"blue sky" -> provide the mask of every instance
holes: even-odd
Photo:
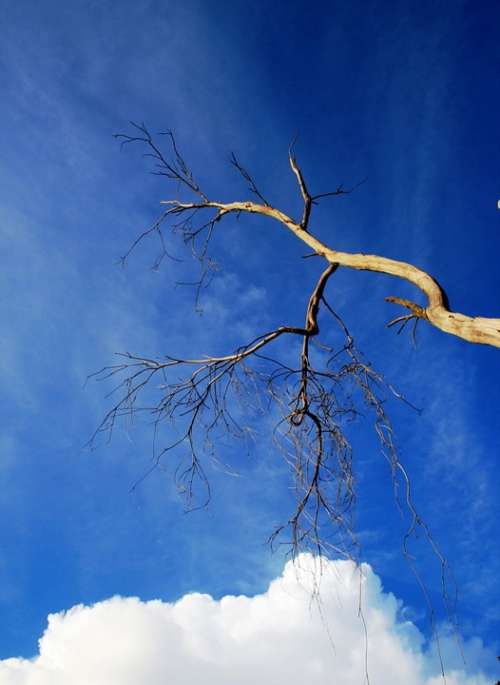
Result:
[[[187,349],[198,355],[232,348],[281,323],[300,324],[320,266],[300,258],[305,250],[280,228],[250,219],[227,225],[227,238],[216,256],[222,268],[203,298],[204,315],[194,313],[192,290],[174,286],[194,269],[180,243],[169,236],[169,250],[186,260],[151,271],[157,246],[145,243],[122,270],[117,262],[136,235],[156,217],[160,200],[174,196],[166,182],[150,175],[138,148],[120,149],[111,134],[127,130],[129,120],[145,121],[153,131],[171,128],[200,183],[222,200],[247,199],[248,191],[227,162],[234,150],[273,204],[291,213],[300,211],[300,198],[287,162],[288,144],[298,134],[296,153],[315,193],[368,179],[353,195],[323,202],[313,217],[312,230],[334,248],[375,253],[412,262],[436,275],[447,291],[454,310],[473,315],[499,316],[500,187],[498,11],[488,2],[317,2],[86,2],[52,3],[3,3],[0,54],[1,107],[0,228],[2,232],[1,315],[2,414],[0,520],[0,659],[35,656],[49,614],[118,596],[173,601],[194,590],[214,596],[262,593],[282,571],[284,559],[264,544],[275,523],[286,518],[288,475],[264,435],[249,456],[238,443],[224,445],[223,456],[241,473],[237,478],[208,465],[214,495],[208,510],[185,514],[169,473],[155,473],[130,494],[130,487],[146,469],[152,452],[146,424],[122,425],[111,443],[83,448],[106,409],[105,385],[84,380],[123,350],[152,356]],[[395,403],[391,410],[402,458],[413,478],[415,501],[453,567],[460,593],[459,615],[464,636],[496,649],[500,621],[498,589],[498,422],[500,359],[497,349],[471,345],[420,325],[416,350],[408,337],[383,328],[394,312],[383,300],[386,295],[415,296],[411,288],[386,277],[343,270],[336,274],[328,290],[366,357],[423,412],[420,416]],[[402,527],[391,499],[390,474],[368,429],[360,422],[356,436],[359,497],[356,521],[366,560],[426,637],[430,632],[423,599],[400,553]],[[438,569],[431,553],[421,546],[419,567],[439,607]]]

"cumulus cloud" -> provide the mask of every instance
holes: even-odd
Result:
[[[134,685],[138,683],[188,685],[201,682],[207,685],[247,685],[261,683],[360,685],[366,681],[365,662],[366,656],[371,685],[438,685],[443,682],[432,650],[426,652],[422,635],[412,623],[400,619],[401,605],[392,594],[385,593],[378,578],[366,564],[361,572],[349,561],[320,562],[309,555],[302,555],[294,564],[288,563],[280,577],[274,580],[264,594],[252,597],[226,596],[217,601],[206,594],[191,593],[172,604],[158,600],[143,602],[137,598],[114,597],[91,606],[78,605],[68,611],[50,615],[47,628],[39,642],[39,655],[31,660],[13,658],[0,661],[0,682],[4,685]],[[469,667],[476,673],[466,672],[462,661],[447,672],[447,685],[486,685],[491,681],[477,669],[486,652],[477,639],[469,649]],[[358,612],[360,590],[368,640]],[[444,637],[444,652],[448,648]]]

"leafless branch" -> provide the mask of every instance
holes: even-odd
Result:
[[[241,165],[233,151],[230,159],[231,164],[235,167],[240,174],[249,184],[249,188],[253,194],[257,196],[261,200],[265,206],[270,206],[270,205],[260,192],[257,187],[252,177],[246,169]]]
[[[151,134],[144,124],[139,124],[130,122],[133,127],[138,131],[139,135],[115,134],[114,137],[121,141],[121,147],[127,144],[138,142],[146,145],[148,152],[144,154],[144,157],[153,159],[155,164],[154,170],[151,173],[155,175],[164,176],[186,187],[206,202],[207,196],[201,191],[184,159],[179,153],[175,139],[171,131],[162,132],[158,135],[166,136],[169,140],[171,149],[173,153],[173,159],[169,160],[155,142]]]
[[[444,290],[432,276],[410,264],[374,255],[343,253],[323,244],[310,231],[312,208],[322,198],[351,193],[361,184],[345,190],[342,184],[334,191],[311,195],[291,145],[288,159],[304,202],[300,223],[266,201],[249,174],[233,154],[231,161],[260,203],[246,200],[224,203],[208,198],[195,181],[170,131],[165,132],[170,148],[170,158],[161,151],[144,125],[133,124],[139,135],[117,135],[123,144],[137,142],[144,144],[155,163],[155,172],[191,192],[192,200],[171,199],[160,202],[165,208],[153,225],[136,238],[125,257],[146,237],[157,232],[167,255],[161,227],[167,223],[175,235],[179,235],[201,266],[201,277],[194,282],[198,295],[217,266],[209,253],[215,231],[226,216],[252,213],[277,221],[313,251],[305,257],[318,256],[327,262],[310,296],[303,327],[284,325],[261,335],[227,355],[188,359],[169,356],[151,359],[128,353],[121,355],[118,362],[93,375],[100,380],[117,379],[111,397],[116,398],[94,435],[111,434],[118,420],[144,415],[151,419],[155,438],[152,468],[158,467],[174,449],[185,457],[177,471],[178,484],[191,503],[197,481],[206,488],[206,502],[210,495],[203,456],[215,454],[218,438],[223,435],[245,440],[251,433],[251,422],[243,417],[249,404],[258,404],[258,398],[267,398],[268,411],[277,413],[274,440],[290,468],[295,490],[295,505],[286,521],[269,535],[271,544],[287,542],[293,553],[306,548],[321,553],[329,550],[357,560],[359,548],[351,518],[356,496],[355,471],[348,427],[363,414],[371,415],[382,453],[389,464],[396,504],[410,521],[403,543],[403,553],[415,570],[408,543],[420,530],[441,564],[444,600],[450,617],[454,610],[448,599],[446,578],[449,573],[447,562],[413,504],[408,473],[400,460],[386,408],[390,396],[414,406],[364,360],[343,320],[325,298],[325,289],[339,266],[388,274],[411,282],[425,294],[429,303],[424,307],[399,297],[385,298],[409,311],[386,324],[401,331],[413,321],[413,339],[418,321],[424,320],[446,332],[474,342],[500,346],[500,320],[466,316],[451,311]],[[302,341],[296,365],[283,361],[278,341],[288,337]],[[337,333],[333,340],[320,340],[320,316],[334,324]],[[167,436],[160,445],[159,437],[163,429]]]

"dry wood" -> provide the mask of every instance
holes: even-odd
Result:
[[[200,453],[215,455],[215,446],[224,435],[245,440],[252,431],[252,422],[240,424],[239,405],[245,413],[249,406],[247,391],[256,398],[267,398],[266,415],[272,406],[278,418],[272,435],[293,475],[296,496],[295,507],[289,518],[270,535],[273,543],[289,530],[292,550],[307,549],[358,558],[359,547],[351,517],[356,495],[352,450],[348,439],[350,423],[360,415],[371,415],[383,456],[388,460],[397,505],[409,518],[409,526],[403,541],[403,552],[423,590],[431,615],[433,611],[410,549],[411,540],[420,530],[440,563],[444,603],[449,620],[455,612],[447,593],[449,566],[413,503],[408,474],[400,461],[386,407],[391,395],[413,406],[362,358],[344,322],[325,299],[325,288],[338,266],[381,273],[406,280],[421,290],[427,298],[426,307],[398,296],[386,296],[386,301],[403,307],[404,312],[386,325],[404,327],[409,322],[427,321],[436,328],[471,342],[500,347],[500,319],[467,316],[450,310],[444,290],[431,275],[411,264],[375,255],[338,251],[320,241],[310,229],[313,208],[321,198],[353,192],[340,186],[330,192],[312,195],[291,146],[288,159],[303,201],[302,216],[298,222],[268,202],[245,167],[232,155],[231,162],[257,201],[215,202],[201,189],[179,151],[171,131],[166,133],[171,152],[165,155],[144,125],[135,125],[134,135],[118,135],[123,144],[138,142],[144,144],[155,165],[154,173],[171,180],[194,201],[162,200],[163,211],[151,227],[139,234],[124,257],[124,261],[146,236],[158,234],[161,250],[155,266],[168,254],[161,229],[165,222],[187,244],[202,267],[196,290],[196,300],[214,265],[208,253],[214,232],[225,216],[253,213],[277,221],[312,250],[311,254],[327,261],[308,302],[304,326],[284,325],[264,333],[227,355],[179,359],[166,354],[157,360],[123,353],[120,362],[95,374],[100,379],[115,378],[120,380],[112,392],[119,396],[95,432],[111,434],[117,420],[144,412],[152,418],[154,426],[152,471],[171,450],[187,446],[187,460],[176,471],[178,484],[189,500],[193,498],[197,480],[206,486],[208,500],[210,492]],[[298,364],[285,361],[278,341],[288,336],[303,338]],[[340,328],[341,342],[335,339],[335,350],[320,340],[320,315]],[[157,446],[158,430],[166,423],[176,427],[175,436],[167,430],[164,442]],[[321,351],[321,355],[310,348],[313,341]]]
[[[277,220],[313,250],[315,254],[323,257],[332,264],[336,264],[358,270],[364,270],[382,273],[406,280],[418,287],[427,297],[428,303],[425,308],[400,298],[388,297],[387,301],[400,304],[411,310],[414,316],[424,319],[442,331],[474,343],[479,343],[500,347],[500,318],[474,317],[451,311],[446,307],[446,296],[442,288],[432,276],[412,264],[380,256],[361,253],[350,253],[338,251],[326,245],[313,235],[310,230],[303,227],[304,218],[300,224],[281,211],[273,207],[247,201],[226,203],[212,201],[197,203],[182,203],[176,200],[164,200],[162,204],[184,210],[211,208],[217,210],[219,219],[227,214],[244,212],[257,214]],[[305,186],[299,181],[302,193]],[[294,173],[298,168],[294,159]]]

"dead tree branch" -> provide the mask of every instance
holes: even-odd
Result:
[[[427,297],[428,303],[425,308],[405,300],[403,306],[411,309],[414,315],[427,321],[442,331],[471,342],[500,347],[500,318],[473,317],[450,311],[446,305],[446,296],[442,288],[434,278],[424,271],[410,264],[384,257],[360,253],[348,253],[335,250],[327,246],[291,218],[280,210],[248,201],[227,203],[212,201],[204,203],[180,203],[174,200],[167,200],[160,203],[182,209],[216,209],[219,213],[219,218],[231,213],[252,213],[274,219],[283,225],[299,239],[306,244],[318,255],[323,257],[329,262],[354,269],[376,272],[394,276],[407,281],[418,287]],[[402,304],[401,298],[388,297],[387,301]]]
[[[408,403],[359,353],[344,322],[326,300],[325,292],[330,279],[339,266],[387,274],[410,282],[426,294],[426,307],[393,295],[385,299],[409,311],[386,324],[402,331],[409,322],[426,321],[443,331],[469,341],[500,347],[500,319],[472,317],[451,311],[444,291],[434,278],[414,265],[380,256],[338,251],[320,241],[310,230],[312,208],[321,199],[353,192],[340,186],[334,191],[312,195],[291,146],[288,159],[304,202],[300,222],[268,203],[247,171],[233,154],[231,162],[260,202],[247,201],[221,202],[210,198],[200,188],[179,151],[173,133],[165,132],[170,150],[164,154],[144,125],[133,124],[137,135],[117,135],[123,145],[137,142],[146,146],[146,157],[153,159],[156,174],[166,177],[191,194],[191,199],[162,199],[163,211],[153,225],[136,238],[124,258],[147,236],[158,233],[162,248],[161,257],[168,255],[161,227],[167,225],[187,245],[202,268],[200,279],[196,282],[197,296],[216,266],[209,253],[215,231],[228,215],[256,214],[278,222],[313,251],[308,255],[325,259],[326,264],[309,298],[303,327],[284,325],[261,335],[227,355],[188,359],[168,355],[155,360],[128,353],[120,355],[120,362],[93,374],[98,380],[116,379],[118,383],[110,395],[117,398],[97,429],[94,438],[103,433],[111,434],[118,420],[145,413],[152,419],[155,437],[152,468],[157,468],[169,452],[183,450],[185,459],[177,471],[177,484],[191,501],[197,479],[205,486],[207,499],[211,496],[201,457],[203,453],[213,454],[219,437],[247,438],[252,428],[242,417],[248,405],[248,395],[267,398],[266,413],[277,411],[274,439],[292,471],[295,488],[295,506],[287,521],[273,532],[269,540],[276,543],[288,530],[292,552],[308,548],[320,553],[331,549],[350,558],[357,558],[358,545],[351,518],[356,492],[352,452],[348,437],[350,422],[362,412],[371,414],[382,452],[389,463],[396,502],[411,520],[403,542],[403,552],[413,565],[408,543],[417,530],[422,531],[441,565],[444,588],[447,563],[413,504],[408,475],[399,459],[386,406],[387,398],[393,396]],[[296,365],[283,362],[278,341],[288,337],[302,341]],[[320,319],[336,326],[335,347],[320,342]],[[164,444],[156,446],[162,427],[169,426]]]

